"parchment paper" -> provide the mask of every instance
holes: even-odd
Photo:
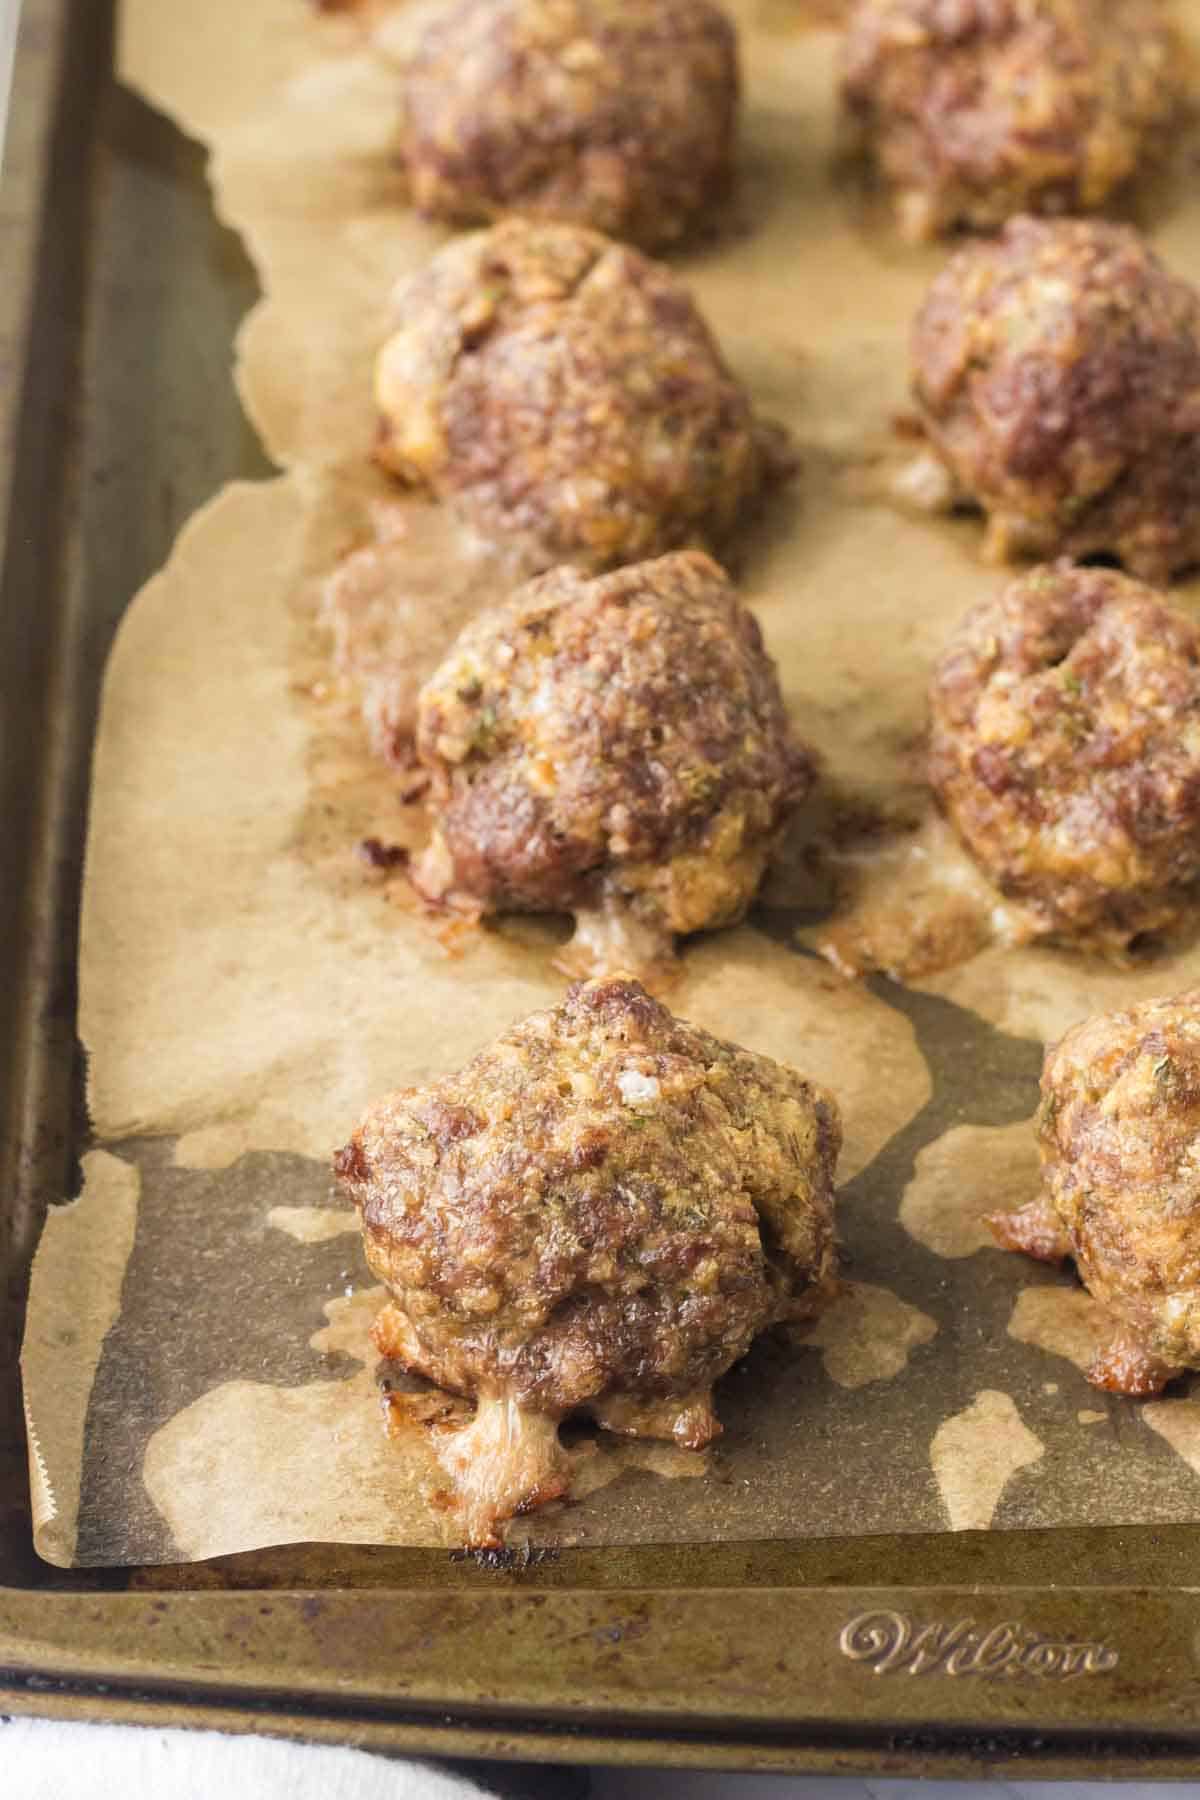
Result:
[[[81,1196],[53,1212],[35,1266],[24,1360],[39,1550],[56,1563],[190,1559],[296,1539],[417,1544],[453,1541],[453,1521],[428,1501],[438,1477],[419,1425],[385,1438],[367,1329],[375,1306],[351,1218],[332,1194],[327,1159],[368,1101],[391,1086],[453,1067],[521,1013],[559,996],[556,924],[526,922],[444,944],[413,906],[402,879],[364,866],[359,840],[408,841],[421,828],[330,671],[320,587],[342,554],[387,533],[435,658],[466,586],[490,587],[448,518],[371,473],[369,371],[395,278],[428,257],[444,235],[410,217],[394,161],[395,67],[413,9],[320,16],[297,0],[125,0],[120,39],[124,77],[210,147],[215,204],[248,245],[266,296],[241,329],[235,378],[280,477],[227,488],[186,527],[167,566],[130,605],[108,672],[96,753],[81,949],[81,1017],[96,1138]],[[1070,1279],[988,1249],[978,1213],[1026,1198],[1035,1179],[1028,1132],[1042,1037],[1112,999],[1183,984],[1200,953],[1120,975],[1059,954],[986,951],[915,989],[847,981],[814,956],[783,881],[749,926],[690,944],[669,1001],[683,1016],[797,1065],[838,1092],[848,1128],[840,1216],[850,1286],[806,1342],[762,1341],[717,1394],[727,1433],[705,1457],[578,1432],[575,1501],[515,1528],[533,1542],[625,1542],[1173,1520],[1200,1517],[1200,1405],[1183,1390],[1149,1408],[1097,1397],[1078,1372],[1098,1329],[1092,1305]],[[906,325],[944,252],[903,248],[878,201],[836,163],[831,8],[744,2],[744,178],[719,235],[678,265],[760,407],[794,431],[804,472],[736,549],[732,564],[763,624],[799,728],[826,755],[828,787],[856,805],[919,815],[913,756],[929,663],[964,608],[1003,578],[980,564],[977,521],[914,522],[884,495],[905,393]],[[1177,269],[1200,280],[1200,192],[1183,159],[1148,199],[1147,224]],[[868,857],[863,880],[873,891],[896,870]],[[961,872],[938,852],[932,874],[951,891]]]

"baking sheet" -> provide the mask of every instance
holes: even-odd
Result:
[[[82,1196],[53,1214],[34,1272],[25,1356],[38,1548],[54,1562],[173,1561],[298,1539],[422,1544],[452,1540],[454,1524],[427,1499],[438,1478],[419,1430],[384,1438],[366,1329],[375,1303],[348,1217],[331,1192],[327,1158],[370,1097],[453,1065],[521,1013],[559,995],[555,927],[525,924],[447,947],[413,908],[402,883],[366,869],[354,849],[365,835],[394,841],[415,827],[329,672],[320,587],[341,554],[384,530],[407,558],[412,606],[440,628],[472,554],[436,508],[397,496],[364,462],[373,431],[368,378],[392,283],[443,239],[407,214],[393,158],[396,54],[413,15],[402,8],[320,18],[291,0],[218,0],[206,8],[128,0],[121,35],[125,77],[211,147],[216,204],[245,240],[266,294],[239,337],[238,388],[282,476],[227,489],[186,528],[167,567],[130,607],[109,670],[96,758],[81,956],[81,1018],[96,1139]],[[850,1287],[807,1343],[763,1342],[720,1389],[726,1435],[706,1457],[583,1434],[577,1444],[576,1502],[514,1528],[533,1542],[626,1542],[1193,1519],[1200,1511],[1200,1408],[1184,1393],[1146,1408],[1096,1397],[1078,1371],[1096,1319],[1072,1281],[981,1246],[977,1213],[1027,1193],[1037,1044],[1102,1001],[1183,984],[1195,955],[1119,975],[1053,952],[985,952],[914,992],[845,981],[804,948],[785,884],[751,926],[689,946],[670,1004],[689,1018],[796,1064],[837,1091],[848,1123],[841,1218]],[[743,182],[718,238],[679,263],[739,375],[800,443],[804,474],[737,549],[735,569],[764,626],[800,729],[826,754],[830,783],[856,804],[910,812],[927,667],[951,624],[998,576],[980,565],[977,522],[914,523],[882,498],[904,392],[905,326],[943,253],[901,247],[879,206],[834,159],[833,37],[806,9],[742,5],[747,91]],[[1178,269],[1200,279],[1200,209],[1184,159],[1152,196],[1152,233]]]

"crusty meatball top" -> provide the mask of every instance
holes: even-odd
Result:
[[[1162,0],[860,0],[850,19],[843,51],[843,94],[849,111],[895,192],[900,222],[907,235],[920,239],[961,224],[990,230],[1020,211],[1059,213],[1097,209],[1132,175],[1145,154],[1159,149],[1181,101],[1179,44]]]
[[[450,243],[396,295],[396,329],[377,359],[376,390],[382,423],[378,455],[384,466],[406,481],[427,485],[483,536],[508,547],[529,574],[565,561],[594,571],[728,534],[768,472],[767,439],[689,296],[668,268],[582,228],[511,220]]]
[[[1200,990],[1087,1019],[1046,1054],[1038,1125],[1043,1169],[1043,1198],[1021,1213],[991,1221],[1002,1243],[1048,1259],[1072,1256],[1086,1287],[1111,1313],[1116,1334],[1110,1346],[1102,1348],[1089,1374],[1095,1384],[1134,1394],[1155,1393],[1183,1367],[1200,1367],[1200,1116]]]
[[[975,243],[955,256],[934,283],[915,323],[912,341],[914,392],[929,439],[964,493],[989,514],[989,553],[998,560],[1022,551],[1038,555],[1112,553],[1133,573],[1159,582],[1200,559],[1200,292],[1170,274],[1132,229],[1095,221],[1037,221],[1021,217],[995,241]]]
[[[1060,563],[1032,571],[969,613],[940,660],[931,689],[930,780],[939,802],[969,849],[1003,893],[1020,904],[1036,931],[1100,948],[1119,948],[1140,932],[1166,928],[1196,903],[1195,883],[1200,871],[1200,631],[1149,587],[1113,571]]]
[[[431,18],[405,71],[403,149],[416,206],[427,214],[473,224],[511,213],[584,225],[651,248],[679,239],[726,187],[731,169],[739,88],[736,36],[731,20],[709,0],[451,0]]]
[[[490,911],[515,909],[588,911],[623,904],[670,949],[670,935],[727,924],[742,916],[754,896],[773,846],[815,777],[812,756],[791,734],[775,668],[754,619],[720,568],[702,553],[689,550],[590,579],[565,566],[535,580],[466,626],[452,651],[421,691],[417,753],[433,774],[434,842],[417,880],[434,897],[454,892]]]
[[[634,981],[602,980],[575,985],[560,1005],[516,1025],[454,1076],[392,1094],[371,1107],[334,1166],[361,1215],[368,1263],[393,1296],[377,1331],[381,1349],[440,1385],[479,1399],[479,1413],[450,1449],[473,1540],[486,1541],[519,1504],[563,1490],[562,1461],[553,1424],[579,1407],[613,1429],[701,1446],[719,1430],[712,1408],[711,1384],[775,1321],[807,1316],[830,1291],[834,1269],[832,1181],[842,1134],[833,1098],[789,1069],[673,1018]]]

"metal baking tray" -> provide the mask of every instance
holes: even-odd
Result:
[[[0,1711],[216,1726],[446,1755],[886,1773],[1187,1774],[1200,1770],[1200,1527],[954,1535],[570,1551],[525,1566],[487,1567],[440,1552],[301,1546],[184,1567],[77,1572],[50,1569],[33,1554],[17,1358],[29,1264],[46,1208],[73,1192],[87,1129],[74,1018],[73,966],[90,740],[104,655],[121,610],[193,508],[230,475],[266,472],[228,381],[232,330],[255,294],[248,265],[210,211],[200,151],[112,81],[112,6],[103,0],[25,0],[0,206],[0,1269]]]

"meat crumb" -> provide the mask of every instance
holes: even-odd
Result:
[[[373,869],[384,871],[405,867],[411,859],[408,847],[398,844],[386,844],[377,837],[371,836],[360,840],[357,846],[357,853],[361,860]]]

